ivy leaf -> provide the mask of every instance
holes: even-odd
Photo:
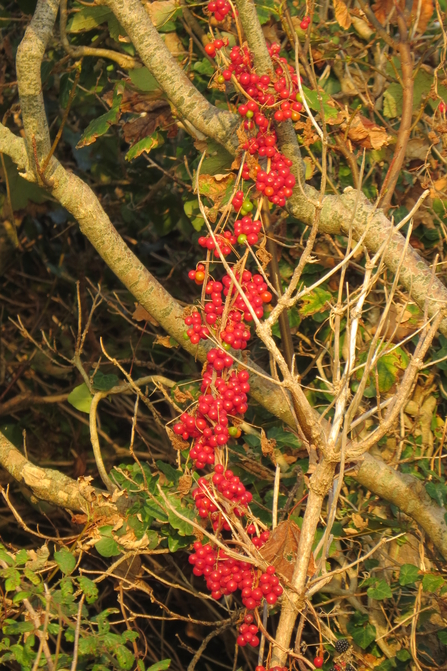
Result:
[[[399,580],[399,584],[402,586],[415,583],[420,577],[419,574],[419,569],[417,566],[410,564],[403,564],[400,569]]]
[[[76,146],[77,149],[87,146],[95,142],[98,137],[103,135],[108,132],[110,126],[118,122],[121,115],[120,104],[123,96],[115,91],[113,97],[112,106],[110,110],[93,121],[88,125]]]
[[[74,569],[76,565],[76,558],[67,548],[63,548],[59,551],[55,551],[54,556],[55,560],[59,567],[62,572],[66,575],[70,574]]]
[[[299,313],[304,316],[309,316],[319,312],[325,312],[328,308],[327,303],[332,300],[332,295],[326,290],[320,287],[318,287],[302,298],[302,304],[299,310]]]
[[[95,390],[102,391],[108,391],[118,384],[119,380],[118,376],[114,374],[104,374],[100,371],[97,371],[93,379],[93,386]]]
[[[376,600],[383,600],[392,597],[392,592],[390,587],[385,580],[380,580],[375,587],[368,588],[367,593],[368,597],[372,598]]]
[[[443,645],[447,646],[447,630],[443,630],[445,631],[441,631],[437,632],[437,635],[439,640]]]
[[[169,524],[175,529],[177,530],[180,536],[189,536],[193,534],[194,530],[193,526],[177,516],[172,510],[169,510],[168,515]],[[190,509],[182,506],[180,499],[173,496],[167,496],[168,499],[173,508],[175,508],[182,516],[195,521],[195,513]]]
[[[379,391],[386,392],[390,390],[393,385],[397,382],[399,373],[407,368],[409,362],[409,358],[405,351],[399,347],[395,347],[393,351],[382,355],[376,362],[376,367],[378,375]],[[375,395],[375,375],[371,374],[368,383],[372,388],[368,395]],[[359,363],[365,363],[367,356],[367,352],[364,352],[359,358]],[[360,368],[357,373],[357,379],[361,380],[364,370]]]
[[[87,385],[84,383],[72,389],[74,390],[69,394],[67,399],[70,404],[78,410],[87,414],[89,414],[92,400],[92,396],[89,391]]]
[[[112,538],[103,537],[94,545],[99,554],[104,557],[110,557],[119,555],[121,552],[116,541]]]
[[[425,484],[426,491],[429,495],[439,506],[443,507],[447,502],[447,485],[441,482],[437,483],[430,481]]]
[[[405,662],[411,659],[412,657],[409,651],[405,649],[401,649],[396,652],[396,657],[399,661],[404,662]]]
[[[375,640],[376,636],[376,632],[375,627],[368,623],[363,627],[356,627],[351,630],[351,634],[355,643],[364,650]]]
[[[425,592],[433,593],[445,583],[443,576],[432,574],[425,574],[422,581],[422,587]]]

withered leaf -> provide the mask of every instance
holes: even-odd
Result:
[[[219,174],[215,175],[201,174],[199,177],[198,183],[200,194],[208,198],[213,201],[214,206],[208,210],[208,217],[213,223],[216,219],[220,208],[228,203],[232,191],[235,180],[235,176],[232,172],[228,174]]]
[[[349,126],[348,135],[349,139],[354,143],[366,149],[372,149],[379,150],[382,146],[386,145],[390,142],[391,138],[386,132],[386,129],[372,122],[368,119],[358,114],[352,121]],[[344,130],[345,123],[341,127]]]
[[[140,305],[136,303],[136,308],[132,315],[132,318],[137,321],[143,321],[151,323],[154,326],[159,326],[158,322],[154,319],[146,309]]]
[[[264,456],[272,458],[274,454],[274,450],[276,446],[276,440],[272,439],[268,439],[264,429],[261,429],[261,449]]]
[[[193,481],[193,480],[192,476],[185,474],[186,475],[182,475],[179,479],[178,486],[178,491],[181,497],[187,495],[189,492],[191,488]]]
[[[154,340],[154,345],[161,345],[167,348],[175,348],[179,346],[170,336],[159,336],[158,334]]]
[[[174,432],[170,427],[166,426],[165,428],[172,445],[175,450],[179,451],[183,451],[189,448],[189,443],[185,441],[176,434]]]
[[[397,17],[397,11],[394,11],[390,19],[390,14],[397,3],[399,9],[403,14],[408,27],[417,21],[416,31],[419,33],[425,32],[434,10],[434,4],[433,0],[414,0],[410,12],[405,0],[377,0],[372,8],[378,20],[384,25],[389,20],[395,25]]]
[[[283,576],[290,582],[292,578],[297,558],[297,554],[300,536],[300,530],[297,524],[291,520],[287,520],[280,523],[273,532],[271,532],[270,537],[264,546],[260,549],[260,553],[267,562],[275,567],[278,573]],[[317,569],[312,555],[307,574],[311,578]]]
[[[351,18],[347,6],[343,0],[334,0],[334,11],[336,20],[342,28],[347,29],[351,26]]]
[[[194,398],[190,391],[184,391],[186,392],[181,391],[178,387],[176,387],[173,392],[174,399],[179,403],[184,403],[188,401],[192,401],[195,399]]]
[[[128,122],[123,125],[123,131],[125,140],[130,144],[134,144],[144,138],[150,136],[160,127],[165,129],[173,123],[173,119],[170,106],[162,101],[154,101],[154,109],[150,111],[143,111],[139,117]]]

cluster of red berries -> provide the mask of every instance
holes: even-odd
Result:
[[[226,471],[220,463],[215,466],[212,481],[216,488],[227,501],[231,502],[235,505],[233,512],[239,517],[245,515],[247,505],[252,501],[252,494],[248,492],[238,476],[235,476],[231,470]],[[218,515],[212,515],[219,510],[212,500],[212,496],[211,491],[208,487],[208,481],[204,478],[199,478],[198,483],[198,487],[193,490],[192,495],[200,517],[207,518],[210,514],[213,527],[216,530],[222,527],[227,530],[231,529],[226,522],[221,520]]]
[[[237,238],[237,242],[242,245],[249,244],[254,245],[258,242],[259,236],[262,226],[261,220],[252,220],[251,216],[247,215],[241,219],[234,222],[234,234]]]
[[[304,16],[300,24],[301,29],[305,31],[307,29],[311,22],[311,20],[309,16]]]
[[[202,319],[201,315],[198,311],[194,311],[193,313],[185,318],[185,325],[190,327],[186,332],[186,336],[190,339],[191,343],[195,344],[199,343],[200,339],[207,339],[210,333],[208,327],[202,324]]]
[[[212,0],[208,4],[207,8],[210,13],[213,14],[216,21],[221,22],[225,19],[226,15],[230,12],[231,6],[228,0]]]
[[[202,285],[205,278],[205,266],[202,264],[198,264],[196,268],[196,270],[190,270],[188,274],[189,279],[194,280],[197,285]]]
[[[214,257],[219,257],[219,249],[223,256],[228,256],[231,252],[231,245],[235,245],[237,241],[237,235],[232,235],[230,231],[226,231],[222,234],[218,234],[214,236],[217,242],[217,245],[211,236],[203,236],[199,237],[198,242],[200,246],[214,252]]]
[[[255,313],[258,318],[262,318],[264,313],[263,305],[269,303],[272,299],[272,295],[268,290],[268,286],[261,274],[252,274],[249,270],[244,270],[242,274],[234,273],[244,293],[245,298],[241,295],[229,276],[223,276],[222,283],[225,287],[223,293],[226,297],[229,293],[235,297],[232,307],[240,310],[243,314],[244,321],[250,322],[253,318],[247,306],[246,301],[250,304]],[[222,331],[220,336],[224,342],[228,342]],[[230,313],[229,318],[234,320],[234,316]],[[229,331],[226,324],[225,332]]]
[[[217,51],[218,51],[223,47],[228,45],[228,40],[225,40],[217,39],[205,45],[205,51],[209,56],[213,57],[215,56]]]
[[[249,535],[253,536],[252,541],[256,548],[258,549],[268,540],[270,536],[270,532],[268,531],[261,532],[260,536],[254,536],[256,533],[256,528],[254,524],[250,524],[246,530]]]
[[[239,433],[237,427],[228,427],[228,413],[243,415],[248,411],[247,397],[250,387],[248,380],[250,374],[246,371],[232,372],[226,381],[220,374],[232,366],[233,360],[222,350],[214,348],[207,353],[208,363],[204,375],[195,415],[186,412],[181,415],[178,422],[173,426],[174,432],[185,440],[194,439],[190,452],[190,456],[195,462],[196,468],[200,469],[215,463],[215,448],[221,447],[227,443],[230,436],[237,437]],[[212,392],[212,386],[217,393],[215,398]],[[250,495],[247,491],[246,498]],[[213,383],[213,377],[217,375]]]
[[[268,566],[265,573],[261,574],[258,580],[259,571],[250,564],[230,557],[222,550],[214,550],[210,544],[203,545],[197,540],[193,545],[195,552],[189,556],[189,563],[194,566],[193,573],[197,576],[204,576],[209,590],[213,598],[218,600],[224,595],[231,594],[241,589],[242,602],[249,611],[259,607],[263,598],[273,606],[284,591],[275,575],[275,566]],[[249,643],[248,637],[245,637],[245,643]]]
[[[275,666],[273,667],[269,667],[271,668],[267,671],[288,671],[288,669],[287,667]],[[255,671],[266,671],[266,669],[264,666],[260,665],[255,667]]]
[[[239,628],[239,632],[240,634],[237,639],[237,644],[242,647],[246,646],[248,644],[253,647],[257,647],[259,644],[259,638],[257,635],[259,630],[257,626],[252,623],[254,619],[252,614],[247,613],[244,618],[244,622]]]

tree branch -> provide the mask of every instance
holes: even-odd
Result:
[[[22,453],[0,432],[0,464],[17,482],[22,483],[30,488],[35,497],[54,505],[72,511],[80,511],[87,513],[91,510],[91,505],[81,492],[78,482],[56,470],[38,467],[29,462]]]
[[[116,62],[121,68],[128,69],[132,69],[140,67],[140,63],[132,57],[113,50],[95,47],[81,46],[75,46],[70,43],[68,39],[66,30],[67,22],[67,0],[61,0],[60,13],[60,32],[62,45],[67,53],[74,58],[78,59],[87,56],[98,58],[105,58]]]
[[[140,0],[103,0],[103,4],[107,5],[113,12],[130,37],[143,62],[157,80],[169,99],[173,103],[179,114],[186,118],[193,126],[207,136],[213,138],[229,150],[234,153],[238,145],[236,131],[240,124],[240,120],[232,112],[221,111],[209,103],[190,81],[168,50],[153,24],[148,13]]]

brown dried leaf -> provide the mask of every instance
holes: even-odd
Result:
[[[348,138],[354,143],[359,145],[364,148],[378,150],[389,143],[392,138],[386,133],[386,129],[372,122],[368,119],[358,114],[352,121],[349,127],[348,134]],[[341,129],[345,130],[345,124],[343,124]]]
[[[266,238],[263,238],[256,252],[256,256],[260,262],[264,271],[269,264],[273,256],[267,251],[265,247],[266,243]]]
[[[161,336],[157,335],[155,339],[153,344],[156,345],[161,345],[167,348],[177,348],[179,345],[169,336]]]
[[[180,497],[182,497],[188,494],[191,488],[193,481],[193,480],[192,476],[185,474],[186,475],[182,475],[179,479],[178,487],[178,491],[180,495]]]
[[[346,30],[350,28],[351,24],[351,18],[347,6],[343,0],[334,0],[334,6],[335,18],[339,25]]]
[[[123,125],[123,131],[125,140],[130,144],[134,144],[144,138],[152,135],[158,127],[165,129],[173,124],[173,119],[171,109],[169,105],[165,103],[161,105],[159,104],[154,110],[141,112],[139,117]],[[162,102],[157,100],[158,103]]]
[[[434,8],[434,4],[433,0],[413,0],[413,6],[411,12],[411,19],[417,22],[416,32],[420,33],[424,33],[431,18],[433,14]]]
[[[185,441],[176,434],[174,432],[170,427],[166,426],[165,428],[172,445],[175,450],[179,451],[183,451],[189,448],[189,443]]]
[[[373,6],[372,4],[372,8],[376,17],[384,26],[390,13],[394,6],[394,0],[377,0]]]
[[[363,518],[360,514],[354,513],[352,516],[352,520],[354,524],[357,529],[361,530],[367,527],[368,527],[368,521]]]
[[[216,219],[220,208],[222,204],[227,198],[236,179],[233,173],[227,174],[219,174],[215,175],[201,174],[198,181],[200,194],[205,196],[214,202],[214,206],[207,211],[208,217],[213,223]]]
[[[269,539],[265,545],[260,549],[260,553],[265,560],[276,568],[278,573],[283,576],[290,582],[292,578],[297,557],[297,553],[300,536],[300,530],[296,523],[291,520],[281,522],[271,534]],[[310,577],[314,575],[316,568],[313,556],[309,564],[307,575]]]
[[[135,303],[136,308],[133,314],[132,313],[132,318],[137,321],[142,321],[151,323],[154,326],[158,328],[159,324],[150,314],[146,309],[137,303]]]
[[[174,399],[179,403],[184,403],[188,401],[193,401],[194,399],[193,395],[188,390],[184,392],[182,391],[177,387],[175,387],[173,393]]]
[[[265,429],[261,429],[261,449],[264,456],[273,458],[274,452],[276,445],[276,440],[272,439],[268,439],[264,430]]]

